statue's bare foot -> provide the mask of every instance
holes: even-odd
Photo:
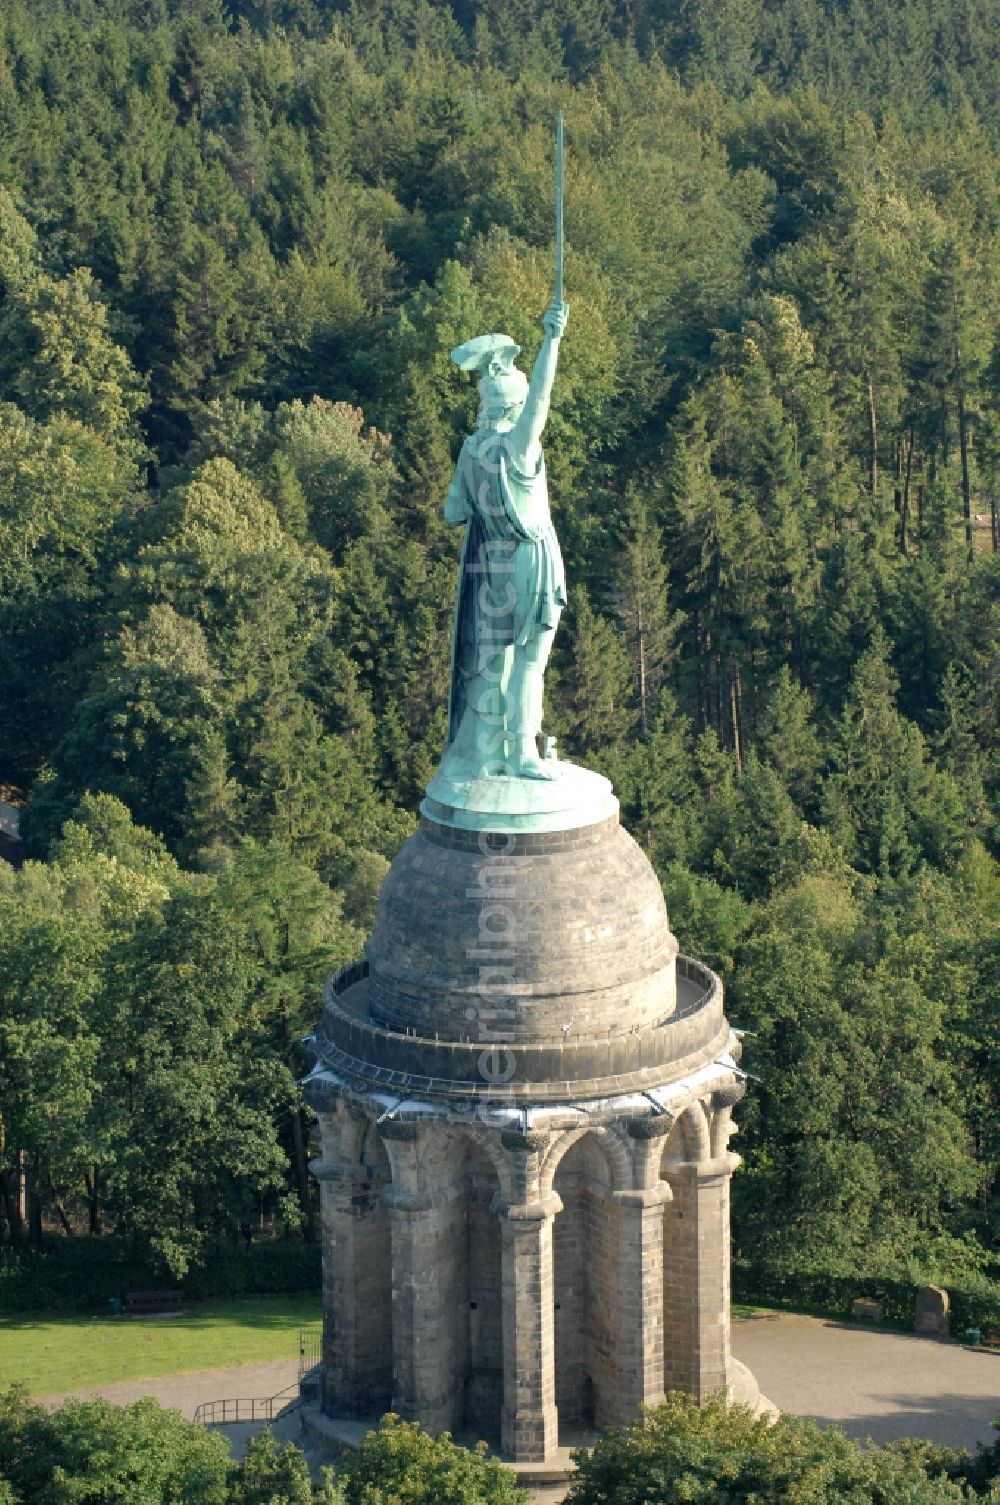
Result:
[[[558,778],[558,772],[554,760],[543,760],[529,753],[514,755],[509,761],[510,774],[515,777],[528,778],[543,781],[553,781]]]

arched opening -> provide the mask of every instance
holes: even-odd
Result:
[[[472,1134],[437,1123],[395,1130],[389,1149],[396,1182],[389,1200],[392,1255],[393,1410],[436,1433],[442,1430],[494,1440],[500,1439],[502,1376],[500,1254],[496,1215],[497,1171]]]
[[[580,1440],[580,1433],[609,1424],[616,1389],[618,1285],[618,1245],[617,1208],[611,1196],[612,1182],[608,1160],[595,1134],[587,1133],[569,1149],[557,1167],[552,1187],[564,1204],[554,1223],[554,1291],[556,1400],[563,1443]]]

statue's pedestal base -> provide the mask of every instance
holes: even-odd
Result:
[[[598,774],[568,762],[547,759],[545,766],[556,775],[548,780],[504,775],[463,777],[459,766],[446,758],[429,784],[420,812],[433,821],[472,831],[511,832],[549,832],[574,830],[604,821],[617,813],[618,803],[609,780]]]

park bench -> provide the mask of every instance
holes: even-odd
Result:
[[[852,1315],[855,1320],[871,1322],[877,1324],[881,1322],[883,1317],[883,1303],[875,1297],[859,1297],[852,1302]]]
[[[127,1315],[147,1315],[182,1311],[183,1295],[180,1291],[140,1291],[125,1293],[125,1310]]]
[[[983,1346],[989,1348],[995,1348],[1000,1350],[1000,1327],[994,1326],[985,1329],[983,1333]]]

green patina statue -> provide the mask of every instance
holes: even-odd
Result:
[[[460,369],[479,372],[480,406],[476,430],[463,444],[445,504],[446,521],[466,526],[454,623],[448,741],[439,767],[428,787],[424,812],[474,830],[550,830],[568,828],[601,818],[616,806],[608,780],[555,758],[553,740],[541,738],[544,673],[566,597],[564,566],[551,518],[541,445],[568,308],[563,299],[563,161],[561,116],[556,137],[556,270],[554,296],[541,321],[546,334],[529,380],[513,363],[521,348],[507,335],[495,333],[474,338],[451,352]]]
[[[448,761],[453,772],[546,779],[557,776],[539,755],[544,671],[566,596],[562,558],[550,515],[541,438],[548,412],[560,341],[569,311],[562,301],[553,301],[542,320],[546,335],[529,381],[512,363],[520,348],[504,335],[485,335],[457,348],[451,356],[461,368],[481,371],[478,427],[463,445],[444,510],[447,522],[467,524],[454,631]]]

